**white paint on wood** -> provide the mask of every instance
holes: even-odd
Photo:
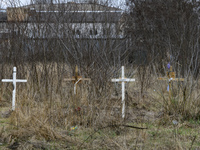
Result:
[[[16,93],[16,83],[19,82],[27,82],[27,80],[20,79],[16,79],[16,70],[17,70],[15,66],[13,69],[13,79],[2,79],[2,82],[13,82],[13,86],[12,99],[12,109],[14,112],[15,108],[15,99],[16,95],[15,97]]]
[[[122,82],[122,117],[124,120],[125,116],[125,82],[131,82],[135,81],[135,79],[127,78],[125,78],[124,71],[124,66],[122,66],[122,77],[118,79],[113,79],[110,81],[115,82]]]
[[[74,85],[74,93],[76,96],[76,86],[79,82],[79,81],[83,79],[81,77],[80,80],[79,78],[77,82],[76,80],[76,83]]]

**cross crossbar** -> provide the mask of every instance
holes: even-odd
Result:
[[[156,78],[159,80],[163,80],[168,81],[168,85],[167,89],[169,93],[169,101],[171,98],[171,82],[174,81],[179,81],[177,82],[182,81],[183,83],[184,79],[185,78],[175,78],[175,72],[172,72],[172,67],[171,65],[169,69],[171,70],[168,72],[167,73],[167,77],[160,77]]]
[[[115,82],[132,82],[136,80],[134,79],[113,79],[110,81]]]
[[[92,79],[88,78],[83,78],[83,77],[78,75],[78,67],[76,64],[75,71],[75,76],[74,76],[71,78],[64,79],[64,81],[73,81],[74,85],[74,93],[76,96],[77,91],[76,93],[77,86],[76,85],[82,81],[89,81]]]
[[[173,78],[169,81],[184,81],[184,79],[182,78]],[[161,80],[167,80],[168,82],[169,78],[160,77],[156,79]]]
[[[122,77],[118,79],[111,79],[112,82],[121,82],[122,84],[122,117],[124,120],[125,116],[125,82],[131,82],[135,81],[135,79],[125,78],[125,77],[124,73],[125,75],[124,71],[124,67],[123,65],[121,71],[122,69]]]
[[[2,79],[2,82],[13,82],[13,79]],[[18,82],[27,82],[27,80],[23,80],[18,79],[14,81]]]
[[[2,82],[12,82],[13,84],[12,100],[12,109],[14,112],[15,108],[15,98],[16,96],[15,97],[16,93],[16,83],[19,82],[27,82],[27,80],[23,79],[25,80],[21,79],[16,79],[16,69],[17,71],[16,67],[13,67],[13,79],[2,79]]]
[[[78,78],[82,80],[80,81],[90,81],[92,79],[88,78],[80,78],[82,77]],[[74,78],[66,78],[68,79],[64,79],[64,81],[76,81],[76,79]]]

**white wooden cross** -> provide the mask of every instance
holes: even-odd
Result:
[[[122,82],[122,117],[124,120],[125,116],[125,82],[131,82],[135,81],[135,79],[125,78],[124,71],[124,66],[122,66],[122,77],[118,79],[113,79],[110,81],[115,82]]]
[[[12,101],[12,109],[14,112],[15,108],[15,102],[16,88],[16,82],[27,82],[27,80],[17,79],[16,78],[16,70],[17,70],[15,66],[13,69],[13,79],[2,79],[2,82],[13,82],[13,86]]]

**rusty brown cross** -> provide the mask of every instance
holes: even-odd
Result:
[[[72,81],[74,85],[74,94],[78,93],[76,91],[76,85],[79,83],[81,83],[81,81],[89,81],[92,79],[88,78],[84,78],[81,76],[79,76],[78,66],[76,64],[75,71],[75,75],[71,77],[73,78],[68,78],[63,80],[66,81]]]
[[[78,67],[76,64],[75,71],[75,75],[70,78],[65,78],[64,81],[69,81],[73,82],[74,86],[74,93],[73,104],[74,106],[72,108],[76,115],[76,117],[74,117],[74,113],[72,115],[72,124],[76,124],[75,121],[75,120],[77,121],[79,114],[80,116],[81,107],[77,105],[80,105],[79,101],[78,103],[79,99],[76,95],[77,91],[77,84],[81,83],[81,81],[89,81],[92,79],[88,78],[83,78],[81,75],[80,77]]]
[[[171,71],[167,72],[167,77],[158,77],[158,80],[164,80],[169,82],[168,87],[169,97],[169,101],[171,98],[171,85],[172,81],[179,81],[177,82],[182,81],[184,81],[184,78],[176,78],[176,76],[175,72],[172,72],[172,66],[170,66],[170,70]]]

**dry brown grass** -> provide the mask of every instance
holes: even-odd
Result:
[[[199,130],[197,126],[192,126],[199,123],[198,120],[193,119],[194,122],[185,122],[184,117],[187,113],[197,117],[197,107],[198,97],[196,91],[191,94],[189,98],[194,101],[186,101],[191,104],[183,107],[183,94],[179,92],[180,86],[173,84],[174,91],[177,91],[175,97],[180,103],[173,103],[169,106],[165,106],[168,99],[168,95],[165,90],[166,86],[165,83],[157,82],[156,77],[152,75],[145,81],[142,93],[140,85],[141,81],[126,84],[127,91],[126,96],[126,120],[121,120],[121,85],[112,83],[107,81],[102,84],[103,88],[101,87],[92,80],[90,83],[86,82],[82,82],[77,89],[77,95],[73,95],[73,84],[70,82],[63,82],[63,78],[72,76],[72,72],[69,72],[62,76],[57,74],[64,71],[57,69],[58,65],[53,64],[43,65],[40,64],[36,71],[28,73],[28,84],[17,84],[17,94],[16,109],[9,118],[0,118],[1,123],[0,128],[0,143],[4,144],[0,148],[16,147],[19,149],[183,149],[193,147],[193,146],[198,148],[199,136],[194,133]],[[11,90],[12,85],[3,83],[1,90],[1,113],[11,108]],[[117,125],[126,124],[133,126],[147,127],[148,129],[142,130],[134,129]],[[177,120],[180,126],[175,127],[171,121]],[[24,79],[27,74],[20,73],[20,69],[18,69],[20,77]],[[52,70],[45,71],[45,67]],[[77,129],[73,130],[70,129],[77,126]],[[191,109],[192,107],[192,112],[186,112]],[[12,73],[5,71],[5,74]],[[193,143],[191,141],[196,137]],[[80,106],[80,110],[76,109]]]

